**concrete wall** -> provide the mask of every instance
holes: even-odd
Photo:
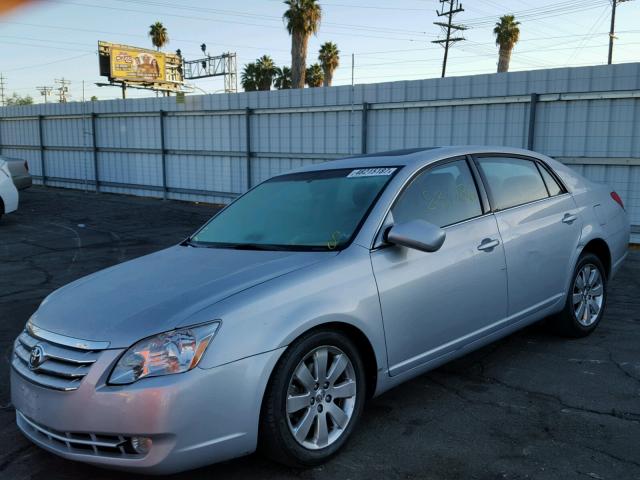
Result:
[[[184,103],[178,103],[175,97],[122,100],[0,108],[0,154],[28,159],[32,173],[47,185],[210,202],[226,202],[266,178],[295,167],[356,153],[451,144],[486,144],[531,147],[569,164],[592,180],[608,182],[623,197],[635,225],[640,225],[640,63],[556,69],[326,88],[217,95],[187,96]]]

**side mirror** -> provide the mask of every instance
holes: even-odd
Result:
[[[434,252],[440,249],[444,242],[446,237],[446,233],[442,228],[423,220],[411,220],[405,223],[393,225],[386,234],[386,241],[392,244],[399,245],[426,252]]]

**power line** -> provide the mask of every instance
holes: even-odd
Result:
[[[20,36],[10,35],[0,35],[1,38],[5,38],[22,40],[26,40],[42,42],[49,42],[53,41],[55,43],[70,45],[86,46],[86,42],[71,42],[62,40],[44,39],[37,38],[31,37]],[[4,39],[3,42],[4,44]]]
[[[340,7],[358,9],[364,8],[365,9],[381,10],[408,11],[417,11],[422,12],[431,11],[430,9],[424,8],[387,7],[373,6],[353,5],[334,3],[330,3],[323,1],[322,4],[323,7],[327,6],[330,7]],[[268,0],[275,3],[282,4],[282,0]]]
[[[182,4],[178,6],[173,2],[154,0],[114,0],[128,4],[134,4],[146,6],[150,6],[170,8],[182,11],[191,11],[199,13],[208,13],[223,16],[232,16],[244,18],[273,21],[277,22],[281,24],[282,20],[282,16],[267,15],[260,13],[252,13],[244,11],[226,10],[196,6],[184,5]],[[427,32],[378,26],[330,22],[325,21],[322,25],[339,28],[348,29],[351,31],[356,30],[379,32],[424,34]],[[406,9],[390,8],[399,12]],[[362,8],[359,4],[356,8]]]
[[[565,14],[573,13],[577,11],[583,11],[601,7],[606,4],[602,0],[572,0],[570,1],[560,2],[530,9],[515,11],[512,14],[520,20],[532,20]],[[490,16],[470,18],[465,24],[474,27],[490,25],[495,22],[495,15]]]
[[[27,69],[35,69],[55,64],[63,63],[64,62],[73,60],[91,55],[95,55],[95,53],[88,53],[84,54],[55,60],[50,62],[40,63],[36,65],[31,64],[31,65],[22,66],[5,70],[8,71],[15,71]]]
[[[575,49],[570,55],[566,62],[567,66],[571,62],[591,38],[594,38],[598,35],[595,30],[599,29],[602,22],[606,17],[607,7],[604,7],[588,31],[586,35],[582,38],[580,42]]]
[[[551,24],[548,19],[544,18],[539,19],[533,18],[526,23],[536,23],[536,29],[541,35],[545,35],[545,30],[547,35],[556,35],[558,32],[569,33],[571,32],[564,26],[571,23],[571,21],[559,22],[555,21]],[[486,3],[496,9],[502,14],[502,12],[512,12],[516,9],[513,4],[513,0],[510,0],[507,5],[489,0],[479,0]],[[530,8],[532,2],[524,0],[515,0],[526,7],[520,7],[521,8]],[[491,16],[487,16],[487,12],[483,12],[485,17],[491,19]],[[496,19],[500,14],[495,14]]]
[[[148,35],[127,33],[123,32],[107,31],[81,28],[68,26],[64,26],[45,24],[37,24],[4,20],[0,20],[0,24],[8,24],[40,28],[38,29],[45,28],[59,30],[83,32],[94,34],[99,33],[103,34],[142,38],[148,39]],[[264,46],[256,46],[221,43],[213,43],[209,41],[207,43],[224,47],[245,48],[261,50],[264,50]],[[199,46],[202,42],[200,41],[176,38],[171,39],[177,42],[196,44]],[[280,51],[289,53],[290,49],[270,49],[274,51]],[[47,42],[51,40],[43,40]]]
[[[380,63],[368,63],[360,64],[360,67],[389,66],[403,64],[412,64],[417,63],[432,62],[434,58],[421,58],[417,59],[403,59],[391,62],[387,61]],[[521,63],[533,64],[537,63],[539,68],[546,68],[550,64],[546,62],[543,63],[538,60],[526,59],[523,61],[521,60],[522,54],[535,53],[540,50],[534,49],[518,52],[518,56],[513,59]],[[463,55],[456,58],[460,58],[489,57],[495,57],[495,52],[482,51],[478,50],[474,51],[468,50],[473,55]],[[546,49],[544,52],[573,50],[576,47],[570,46],[572,47],[558,47]],[[607,45],[605,44],[601,43],[596,45],[585,46],[584,48],[601,48]],[[462,48],[462,51],[472,47],[475,48],[481,47],[481,45],[470,42],[472,44],[467,47]],[[622,45],[640,45],[640,42],[627,42]]]
[[[283,26],[272,25],[268,25],[261,23],[257,23],[245,22],[236,20],[222,19],[207,17],[163,12],[164,17],[165,16],[194,20],[230,24],[237,24],[272,29],[283,30]],[[345,32],[325,32],[333,35],[342,36],[357,37],[376,38],[388,40],[405,41],[415,42],[420,40],[414,38],[408,37],[403,38],[386,36],[374,35],[353,32],[353,29],[361,29],[366,27],[344,26],[337,27],[349,30]],[[71,5],[90,8],[94,8],[125,12],[141,13],[148,14],[148,10],[143,10],[127,8],[119,8],[102,5],[87,4],[66,0],[56,0],[52,3]],[[424,35],[424,32],[419,32],[420,35]],[[404,32],[398,32],[399,35]],[[51,2],[54,0],[47,0]]]
[[[29,47],[35,47],[40,49],[44,48],[45,49],[50,49],[70,51],[75,51],[87,53],[93,53],[86,50],[82,50],[74,48],[66,47],[61,47],[63,46],[57,47],[48,45],[36,44],[32,44],[20,42],[14,42],[10,41],[2,40],[2,44],[8,44]]]
[[[449,47],[456,42],[463,41],[464,37],[460,36],[456,37],[451,37],[452,30],[457,31],[464,31],[467,27],[453,23],[453,16],[464,11],[462,5],[458,3],[458,0],[439,0],[442,6],[440,12],[437,12],[438,17],[447,16],[447,22],[433,22],[434,24],[443,28],[446,34],[446,38],[432,41],[434,43],[443,45],[444,49],[444,54],[441,78],[445,77]],[[445,5],[448,5],[448,12],[445,8]]]
[[[579,37],[591,37],[594,35],[601,34],[606,35],[607,32],[600,32],[596,33],[589,33],[581,35],[571,34],[573,35],[564,35],[541,38],[536,38],[519,40],[518,44],[525,42],[536,42],[568,38],[572,38],[576,39],[572,41],[578,42],[582,41]],[[356,52],[356,54],[360,56],[384,54],[391,54],[407,52],[421,52],[432,49],[427,47],[427,48],[396,49],[389,50]],[[472,42],[469,40],[466,41],[480,45],[494,45],[495,41],[487,42]],[[640,30],[625,30],[618,33],[627,33],[636,34],[640,33]],[[567,44],[571,42],[563,42]]]

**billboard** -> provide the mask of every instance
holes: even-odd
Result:
[[[98,42],[99,52],[100,75],[108,77],[110,81],[133,86],[137,84],[144,88],[151,86],[164,89],[179,90],[183,84],[182,59],[179,55],[171,53],[165,53],[153,50],[101,41]]]
[[[110,48],[110,75],[112,79],[136,82],[164,82],[166,78],[165,69],[165,54],[160,52],[121,46],[113,44]]]

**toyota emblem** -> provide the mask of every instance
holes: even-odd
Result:
[[[45,360],[45,354],[43,346],[40,344],[36,344],[32,349],[30,353],[29,362],[29,369],[33,370],[37,369]]]

